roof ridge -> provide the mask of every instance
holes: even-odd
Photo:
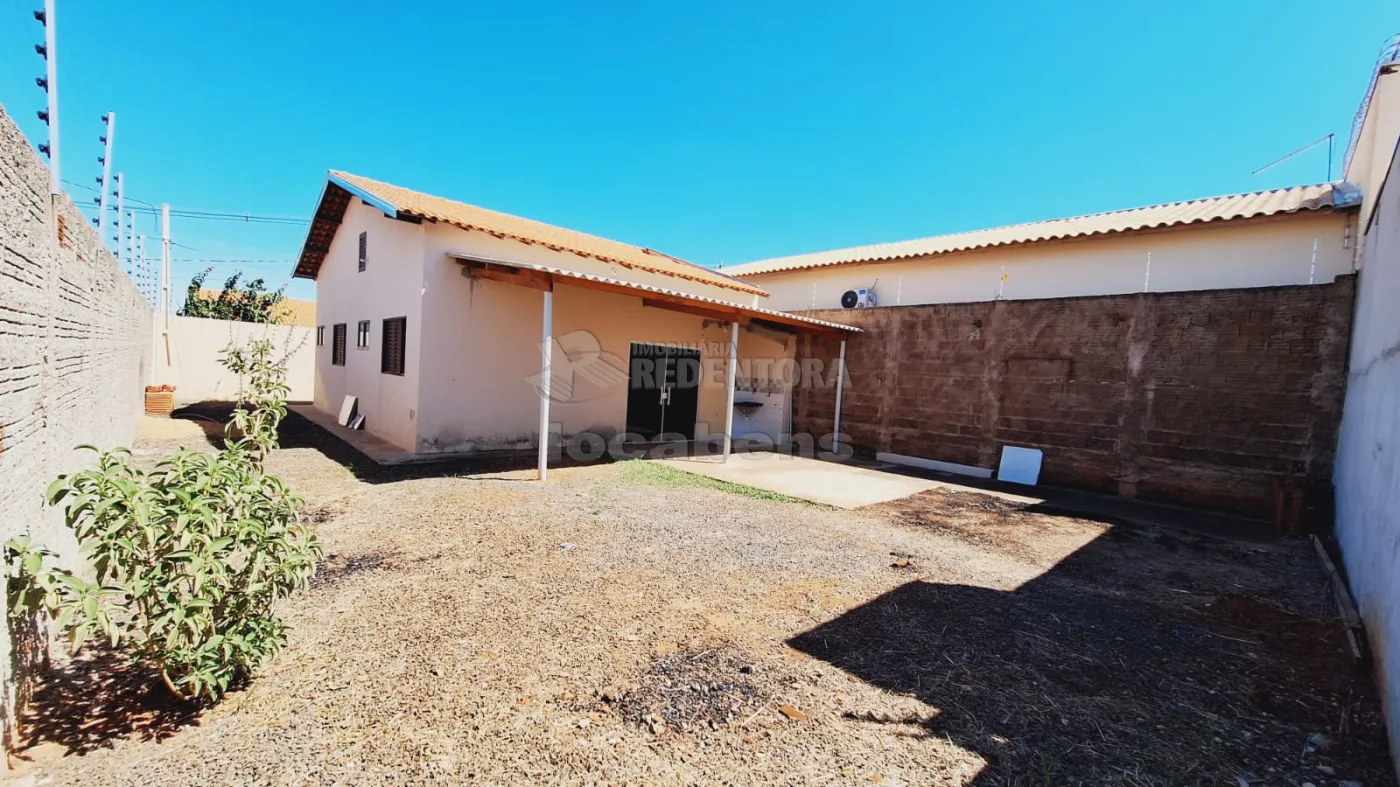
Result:
[[[739,264],[730,268],[740,275],[752,275],[751,268],[763,267],[799,258],[821,255],[834,255],[877,247],[912,244],[1035,227],[1059,227],[1067,223],[1112,216],[1122,216],[1133,213],[1197,205],[1315,189],[1334,190],[1341,181],[1330,181],[1246,192],[1224,194],[1089,213],[971,229],[898,240],[855,245],[762,259]],[[1179,222],[1164,222],[1168,226]],[[1086,234],[1102,234],[1097,231]],[[817,263],[821,265],[835,263]]]

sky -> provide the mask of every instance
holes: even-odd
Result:
[[[1256,176],[1253,170],[1330,132],[1337,135],[1333,174],[1339,178],[1349,128],[1384,40],[1400,31],[1400,1],[1206,0],[1053,3],[817,2],[382,2],[311,0],[230,3],[57,0],[62,173],[76,202],[92,202],[105,111],[118,113],[113,162],[134,205],[168,203],[174,208],[308,219],[331,168],[663,251],[706,266],[1327,180],[1325,144]],[[313,283],[289,278],[306,226],[176,218],[172,292],[181,293],[191,274],[212,263],[216,280],[239,269],[297,297],[314,298]],[[42,28],[30,15],[43,0],[0,0],[0,101],[36,145],[48,132],[39,120]],[[137,230],[158,237],[157,218],[141,214]]]

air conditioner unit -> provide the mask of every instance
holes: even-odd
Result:
[[[867,308],[877,306],[874,289],[861,289],[846,291],[841,298],[841,306],[844,308]]]

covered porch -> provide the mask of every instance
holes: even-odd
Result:
[[[796,358],[797,341],[786,338],[809,334],[839,341],[842,350],[835,369],[821,369],[835,389],[834,436],[840,432],[846,337],[860,329],[782,312],[749,305],[586,272],[479,255],[449,254],[464,278],[538,292],[540,363],[534,379],[538,402],[537,478],[546,480],[551,457],[565,450],[599,450],[598,440],[559,427],[555,420],[559,406],[573,406],[580,387],[626,384],[626,415],[623,433],[599,436],[611,448],[650,442],[647,425],[657,423],[661,444],[686,442],[686,454],[715,454],[713,461],[727,462],[741,427],[765,407],[766,433],[776,443],[791,439],[791,387],[803,383],[802,359]],[[636,315],[616,335],[628,338],[627,359],[619,346],[603,347],[594,334],[579,330],[560,332],[556,324],[556,296],[565,293],[589,302],[589,316],[603,322],[615,308],[641,300],[640,325]],[[646,326],[652,314],[687,315],[701,320],[700,326],[714,337],[725,336],[726,342],[691,343],[649,339]],[[693,376],[697,373],[710,383],[711,399],[722,385],[722,405],[714,400],[701,407],[705,392]],[[700,414],[719,414],[723,423],[708,424]],[[840,450],[838,435],[820,450]],[[741,331],[750,349],[741,359]]]

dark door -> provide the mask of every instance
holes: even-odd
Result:
[[[701,368],[699,351],[671,348],[667,354],[665,386],[666,392],[663,408],[662,431],[667,434],[681,434],[688,440],[694,440],[695,421],[698,411],[698,397]]]
[[[699,351],[668,347],[645,343],[633,343],[629,365],[629,387],[626,420],[628,432],[639,434],[650,440],[662,434],[680,435],[689,440],[694,439],[695,418],[698,412],[698,394],[701,371]]]

